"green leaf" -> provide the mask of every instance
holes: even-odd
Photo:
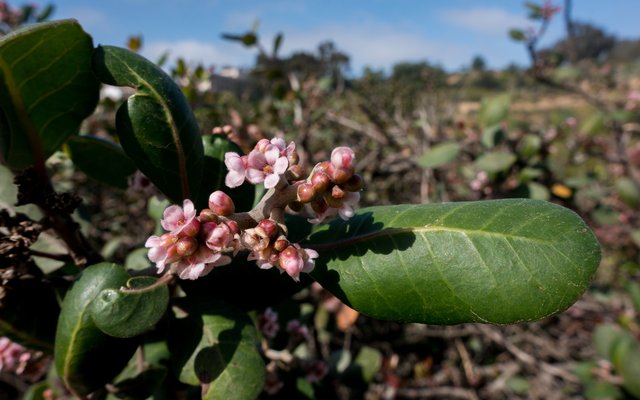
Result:
[[[594,112],[582,123],[580,129],[582,133],[592,136],[602,133],[605,129],[605,115],[600,112]]]
[[[540,149],[542,145],[542,139],[537,135],[531,134],[527,134],[519,141],[517,151],[521,158],[526,160],[532,157],[537,154]]]
[[[358,369],[364,382],[371,382],[381,367],[383,358],[381,353],[377,349],[367,346],[363,346],[356,357],[352,366]]]
[[[140,348],[144,357],[144,363],[140,365],[140,360],[137,356],[132,357],[127,366],[115,379],[113,387],[115,397],[127,399],[147,399],[156,392],[165,389],[161,386],[167,383],[167,368],[166,366],[170,359],[170,354],[165,340],[146,343]]]
[[[515,155],[509,152],[503,151],[495,151],[493,152],[485,153],[475,160],[475,165],[477,169],[485,171],[489,173],[496,173],[501,172],[507,170],[514,164],[517,159]]]
[[[637,186],[635,182],[631,179],[626,177],[622,177],[615,181],[615,187],[617,192],[620,197],[625,203],[631,207],[637,207],[640,203],[640,191]]]
[[[116,117],[116,124],[122,147],[145,175],[169,198],[175,203],[181,203],[184,198],[197,198],[199,186],[202,180],[204,154],[199,129],[195,118],[187,101],[176,83],[161,69],[141,56],[126,49],[109,46],[101,46],[96,49],[94,57],[94,68],[99,78],[105,83],[112,85],[134,87],[136,91],[118,110]]]
[[[494,201],[374,207],[362,209],[348,221],[334,221],[312,235],[308,244],[317,249],[320,255],[312,275],[318,282],[351,307],[375,318],[435,324],[454,324],[468,322],[482,322],[505,324],[539,319],[566,309],[582,294],[587,287],[599,263],[600,251],[597,240],[582,220],[572,211],[547,202],[525,199],[508,199]]]
[[[103,262],[86,268],[82,273],[80,278],[67,293],[64,299],[58,322],[54,355],[57,372],[67,387],[77,396],[82,397],[98,389],[115,377],[127,363],[135,350],[136,345],[135,341],[116,338],[106,335],[95,325],[91,316],[91,303],[103,290],[119,288],[125,284],[130,277],[121,265]]]
[[[637,313],[640,313],[640,284],[636,282],[630,281],[625,285],[625,288]]]
[[[460,146],[454,142],[445,142],[434,146],[421,155],[416,161],[422,168],[436,168],[453,161],[460,151]]]
[[[249,211],[253,206],[255,194],[255,186],[247,182],[236,188],[230,189],[225,186],[225,178],[228,171],[224,163],[224,157],[226,152],[234,152],[243,155],[242,150],[234,143],[222,135],[206,135],[202,138],[204,150],[204,171],[199,202],[198,203],[200,207],[206,207],[208,203],[208,198],[211,193],[216,190],[222,190],[232,198],[236,207],[236,211]]]
[[[628,332],[623,330],[620,326],[609,323],[598,325],[593,335],[593,341],[597,354],[601,357],[609,360],[613,360],[614,353],[616,346],[623,342],[628,342],[632,341],[632,337]]]
[[[93,320],[97,327],[110,336],[125,338],[137,336],[153,328],[156,323],[161,319],[167,308],[169,300],[169,291],[167,285],[151,286],[159,280],[153,277],[140,276],[129,279],[125,288],[107,289],[102,290],[92,304],[91,311]]]
[[[509,31],[509,35],[512,40],[517,41],[522,41],[526,40],[526,36],[524,32],[522,30],[516,29],[512,29],[510,30]]]
[[[624,381],[623,388],[636,397],[640,397],[640,343],[634,341],[634,345],[622,356],[621,366],[619,367],[620,373]]]
[[[504,140],[506,135],[503,128],[501,123],[497,123],[487,127],[483,131],[481,137],[481,142],[484,146],[488,148],[492,148]]]
[[[99,98],[99,83],[91,71],[92,40],[74,19],[38,24],[12,32],[0,39],[0,138],[1,158],[14,169],[21,169],[42,162],[57,150],[69,136],[77,132],[82,121],[93,112]]]
[[[176,321],[172,332],[173,354],[177,355],[177,364],[181,382],[193,385],[203,385],[203,399],[255,399],[262,390],[265,382],[265,372],[264,363],[258,349],[258,336],[255,326],[246,313],[234,310],[227,306],[213,304],[209,300],[209,304],[202,313],[192,312],[190,316]]]
[[[503,94],[492,97],[483,99],[481,103],[478,117],[480,124],[484,127],[488,127],[504,121],[507,117],[509,112],[510,102],[511,102],[509,94]]]
[[[98,181],[112,186],[117,188],[124,189],[128,188],[128,176],[132,174],[136,171],[136,167],[132,160],[127,156],[119,145],[93,136],[71,136],[66,143],[69,155],[76,167],[85,173],[90,177]]]

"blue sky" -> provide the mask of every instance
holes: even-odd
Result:
[[[468,65],[473,56],[482,55],[491,67],[503,67],[513,62],[526,65],[527,59],[523,46],[513,42],[507,36],[508,28],[533,26],[527,19],[523,0],[490,0],[484,1],[462,0],[237,0],[111,0],[97,1],[75,0],[53,0],[56,10],[54,18],[76,18],[93,37],[96,44],[125,45],[128,35],[139,34],[143,36],[143,54],[154,61],[167,49],[172,57],[182,56],[192,63],[201,62],[207,65],[224,66],[251,66],[256,52],[221,39],[221,32],[240,33],[249,29],[255,21],[259,21],[259,34],[267,47],[278,32],[284,33],[283,55],[295,50],[314,50],[320,42],[329,39],[351,56],[351,72],[358,75],[364,66],[387,69],[396,62],[427,60],[453,70]],[[573,0],[573,14],[576,19],[593,23],[621,38],[640,38],[640,26],[637,21],[640,10],[640,0]],[[543,46],[561,37],[564,31],[562,19],[557,17],[552,23]]]

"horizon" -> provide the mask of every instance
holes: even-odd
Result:
[[[489,69],[503,69],[510,65],[527,66],[529,61],[524,46],[510,39],[508,29],[533,27],[523,2],[496,0],[479,2],[470,0],[452,0],[446,4],[409,0],[392,3],[384,0],[341,2],[330,0],[324,2],[279,0],[267,4],[254,0],[248,0],[226,3],[216,0],[201,1],[189,0],[117,0],[96,4],[88,4],[80,0],[51,1],[55,8],[53,19],[75,18],[94,39],[95,44],[126,45],[128,36],[142,36],[141,54],[154,62],[168,50],[170,63],[180,56],[191,65],[201,63],[206,66],[249,68],[255,64],[256,50],[221,38],[223,33],[242,34],[250,30],[253,24],[260,23],[257,32],[268,51],[274,38],[280,31],[284,37],[279,55],[286,56],[298,51],[314,52],[321,42],[329,40],[340,50],[350,57],[350,75],[360,75],[365,67],[389,73],[393,65],[403,62],[425,62],[443,68],[448,72],[456,72],[468,67],[474,57],[481,56]],[[619,39],[639,39],[640,35],[635,18],[640,12],[640,1],[619,0],[616,7],[602,7],[602,3],[595,0],[582,0],[572,5],[573,20],[594,24]],[[552,20],[539,48],[547,47],[564,37],[564,21],[561,13]]]

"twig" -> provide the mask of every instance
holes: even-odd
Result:
[[[445,398],[463,399],[472,400],[478,400],[478,397],[475,391],[456,387],[438,387],[434,388],[428,387],[423,388],[404,388],[398,389],[397,394],[402,397],[419,399],[434,398],[440,399]]]
[[[470,357],[468,352],[464,344],[460,338],[455,338],[454,343],[456,349],[461,358],[463,367],[468,383],[472,386],[476,386],[478,383],[478,378],[474,370],[473,364]]]

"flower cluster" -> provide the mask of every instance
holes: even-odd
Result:
[[[181,278],[194,280],[209,273],[216,266],[229,264],[232,258],[222,253],[236,253],[239,249],[239,235],[238,226],[236,222],[225,217],[234,212],[234,205],[230,197],[219,190],[211,194],[209,200],[209,208],[202,210],[196,217],[196,210],[191,200],[185,199],[182,207],[175,205],[170,206],[164,211],[161,226],[169,232],[159,236],[152,235],[145,243],[145,247],[150,248],[148,255],[149,259],[155,263],[159,273],[163,272],[166,266],[170,264],[170,272],[176,274]]]
[[[313,216],[308,221],[315,224],[322,222],[326,219],[338,215],[345,221],[354,215],[354,208],[360,200],[360,192],[363,187],[363,179],[358,175],[354,174],[354,153],[349,147],[338,147],[332,151],[331,160],[319,163],[315,166],[308,179],[297,187],[297,194],[299,203],[303,204],[307,214]]]
[[[302,247],[288,240],[284,217],[285,211],[306,214],[310,223],[318,223],[337,215],[346,220],[352,216],[363,186],[362,178],[354,173],[354,153],[349,147],[339,147],[333,150],[330,161],[318,163],[307,178],[303,180],[298,156],[293,141],[288,146],[283,139],[276,138],[271,140],[261,139],[247,156],[230,152],[225,154],[225,164],[229,170],[225,180],[226,185],[232,188],[240,186],[246,181],[255,184],[262,183],[269,190],[255,208],[249,212],[235,213],[235,207],[231,197],[219,190],[210,195],[209,207],[197,213],[194,204],[188,199],[184,200],[182,207],[173,204],[164,211],[161,225],[168,232],[160,236],[150,236],[145,245],[149,250],[148,258],[156,264],[160,274],[169,266],[169,272],[183,279],[196,279],[207,274],[216,266],[228,264],[240,250],[248,250],[247,260],[253,260],[262,269],[277,268],[299,282],[301,272],[311,272],[319,255],[315,250]]]
[[[5,337],[0,337],[0,372],[7,373],[13,373],[22,377],[32,382],[39,380],[47,371],[50,359],[40,352],[31,351]]]
[[[253,184],[264,183],[265,189],[275,188],[282,176],[290,167],[298,164],[298,156],[295,150],[295,144],[293,141],[287,146],[282,138],[275,138],[270,141],[267,139],[262,139],[257,143],[252,151],[247,155],[241,156],[236,153],[231,152],[225,153],[225,164],[229,171],[224,182],[228,187],[233,188],[241,185],[246,180]]]

